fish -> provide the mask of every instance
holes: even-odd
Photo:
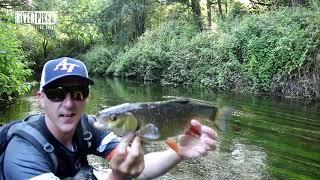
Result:
[[[121,136],[128,132],[135,132],[135,134],[140,136],[147,141],[160,141],[165,140],[170,137],[173,137],[187,129],[192,119],[207,119],[215,122],[218,112],[218,108],[208,103],[189,98],[176,98],[163,101],[149,102],[127,103],[122,104],[107,108],[99,112],[96,116],[97,121],[93,125],[99,129],[106,129],[114,131],[117,134]]]
[[[96,121],[93,125],[99,129],[107,129],[114,132],[120,136],[122,136],[129,132],[134,132],[135,135],[142,137],[144,141],[164,141],[170,138],[175,137],[183,132],[190,127],[190,121],[193,119],[207,119],[213,122],[216,122],[219,112],[219,108],[205,101],[183,97],[175,97],[167,96],[168,100],[152,102],[125,103],[107,108],[101,111],[96,114]],[[199,134],[198,130],[191,129],[194,134]],[[228,118],[220,118],[224,121]],[[219,124],[225,124],[224,122]]]
[[[233,108],[219,108],[205,101],[186,97],[177,97],[167,96],[163,98],[170,100],[149,102],[125,103],[107,108],[97,113],[95,117],[97,121],[93,124],[95,128],[108,130],[113,132],[120,136],[123,136],[127,133],[133,132],[136,136],[140,136],[144,142],[152,142],[163,141],[173,150],[179,154],[180,148],[176,140],[178,136],[187,130],[189,135],[200,137],[200,130],[191,127],[190,123],[192,119],[202,120],[206,119],[214,123],[213,125],[219,130],[223,131],[227,131],[229,126],[229,119],[233,112]],[[106,156],[107,160],[111,161],[117,152],[115,148],[111,153]]]

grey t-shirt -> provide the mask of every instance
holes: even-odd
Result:
[[[98,156],[104,157],[110,153],[119,143],[119,138],[112,132],[102,131],[92,127],[92,123],[86,123],[91,127],[87,127],[92,134],[91,146],[88,150],[86,142],[83,140],[80,122],[73,138],[73,143],[75,148],[73,152],[65,147],[58,141],[55,138],[48,130],[43,120],[39,120],[37,123],[38,129],[44,134],[45,132],[47,140],[55,147],[55,153],[58,159],[58,167],[56,173],[55,171],[50,158],[43,150],[36,147],[21,136],[14,136],[9,143],[5,151],[3,159],[3,168],[5,179],[11,180],[12,179],[18,180],[23,179],[28,179],[46,173],[51,172],[60,178],[73,177],[81,167],[87,165],[87,154],[94,154]]]

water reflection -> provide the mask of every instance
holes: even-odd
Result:
[[[303,101],[295,99],[281,99],[277,97],[255,96],[232,94],[215,94],[205,89],[176,87],[164,87],[157,84],[136,82],[127,80],[107,79],[95,79],[95,84],[91,89],[91,100],[86,110],[87,113],[94,114],[106,107],[128,102],[133,102],[154,101],[161,100],[161,96],[185,96],[208,101],[219,107],[229,106],[235,108],[230,125],[229,131],[219,133],[219,149],[205,157],[196,160],[183,162],[166,174],[158,179],[320,179],[320,173],[320,103],[313,101]],[[41,111],[37,103],[35,97],[28,96],[18,100],[15,106],[0,116],[1,121],[11,120],[21,118],[30,113]],[[168,148],[162,143],[146,144],[146,151],[151,151],[164,149]],[[100,166],[109,166],[106,162],[96,158],[92,158],[92,162]],[[204,122],[210,126],[210,123]]]
[[[18,99],[17,99],[15,104],[11,107],[5,111],[2,111],[0,117],[0,123],[6,123],[6,122],[14,120],[23,118],[29,115],[37,113],[41,111],[41,108],[38,102],[35,93],[36,95],[36,90],[34,89],[25,96]]]

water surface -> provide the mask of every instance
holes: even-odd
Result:
[[[183,96],[190,97],[207,101],[219,107],[232,107],[236,110],[232,115],[230,123],[226,132],[219,132],[219,147],[215,152],[211,152],[208,156],[193,160],[182,162],[167,174],[157,179],[278,179],[320,179],[320,103],[309,101],[304,101],[293,99],[286,99],[274,98],[263,96],[254,96],[234,94],[217,94],[205,89],[176,87],[163,87],[158,84],[138,82],[126,80],[106,79],[95,79],[96,84],[91,88],[91,100],[86,110],[87,114],[94,114],[103,108],[127,102],[140,102],[161,100],[161,96]],[[26,115],[41,111],[35,97],[36,89],[27,95],[18,99],[15,106],[3,112],[0,116],[0,122],[5,122],[16,119],[22,118]],[[146,151],[156,151],[168,148],[162,143],[146,144]],[[107,166],[107,163],[101,161],[100,159],[94,158],[92,162],[100,165]],[[206,124],[213,127],[212,123],[204,122]]]

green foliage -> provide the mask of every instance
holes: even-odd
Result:
[[[240,65],[232,51],[233,45],[233,39],[226,37],[221,38],[218,34],[206,32],[208,33],[201,33],[196,36],[189,42],[185,42],[181,49],[174,54],[175,58],[177,58],[170,66],[164,74],[166,75],[162,82],[169,83],[177,83],[191,85],[200,85],[213,88],[219,90],[227,90],[235,88],[233,83],[239,79],[240,79]]]
[[[253,90],[265,91],[269,90],[271,81],[274,76],[293,73],[295,71],[299,70],[306,62],[306,58],[311,55],[310,52],[315,50],[315,48],[319,43],[318,37],[320,32],[318,28],[320,24],[316,19],[320,14],[306,9],[284,9],[282,10],[272,11],[260,15],[250,16],[243,19],[240,24],[237,24],[231,33],[236,39],[239,61],[245,65],[246,78],[251,82],[251,86]]]
[[[232,18],[239,18],[248,13],[248,11],[244,5],[238,1],[234,1],[236,2],[233,2],[230,9],[228,13],[228,17],[229,16]]]
[[[145,33],[138,43],[123,54],[121,54],[109,68],[114,70],[116,76],[133,77],[148,80],[159,80],[166,84],[200,85],[219,90],[231,90],[270,93],[273,87],[280,92],[293,87],[275,86],[275,82],[289,80],[293,81],[298,78],[295,74],[310,72],[318,78],[315,61],[320,44],[319,12],[301,8],[282,9],[261,14],[248,15],[232,22],[226,22],[225,28],[215,32],[196,32],[196,27],[178,20],[166,23],[154,31]],[[305,75],[303,81],[303,87],[308,86],[316,89],[318,83],[314,81],[305,81],[313,77]],[[305,94],[315,94],[320,92],[308,89]]]
[[[139,78],[145,80],[159,80],[163,83],[170,84],[200,85],[219,90],[231,90],[270,93],[280,93],[294,91],[303,91],[302,96],[320,96],[319,58],[320,38],[320,12],[317,0],[308,1],[303,4],[311,8],[293,8],[273,9],[277,7],[286,5],[292,1],[283,0],[275,2],[268,0],[260,2],[272,5],[262,9],[248,10],[238,2],[228,1],[228,12],[213,25],[214,31],[200,32],[195,22],[192,9],[188,1],[168,1],[164,4],[149,0],[143,1],[134,0],[129,2],[120,0],[86,0],[66,1],[62,0],[46,1],[35,0],[33,4],[36,10],[59,10],[59,24],[52,30],[35,30],[29,27],[19,28],[17,32],[12,30],[14,26],[2,22],[1,37],[6,37],[1,39],[1,61],[7,62],[1,65],[1,83],[7,83],[1,87],[0,92],[20,93],[22,78],[31,73],[27,71],[20,71],[26,64],[36,70],[48,59],[64,56],[78,57],[83,60],[88,66],[90,73],[100,76],[113,75],[117,76]],[[12,16],[5,15],[1,20],[12,21]],[[10,61],[15,65],[7,66]],[[11,74],[17,70],[16,74]]]
[[[182,22],[177,20],[166,23],[156,30],[151,32],[146,32],[143,37],[140,38],[138,43],[136,44],[125,53],[118,58],[115,65],[115,76],[138,77],[142,78],[146,80],[160,80],[163,76],[164,71],[170,64],[176,60],[172,53],[179,51],[180,47],[178,46],[187,42],[198,32],[196,26],[193,25],[187,22]]]
[[[24,58],[23,54],[21,50],[21,42],[17,39],[16,32],[16,27],[9,23],[4,22],[0,22],[0,40],[1,38],[0,45],[0,98],[6,100],[11,100],[15,94],[22,94],[29,90],[30,86],[25,83],[27,76],[31,75],[31,70],[27,68],[23,60]]]
[[[82,60],[87,66],[90,73],[97,76],[102,76],[106,74],[108,68],[114,60],[113,56],[110,52],[110,50],[102,45],[98,45],[93,48],[85,54],[79,56],[78,58]]]
[[[26,61],[28,67],[34,70],[39,69],[39,64],[40,66],[41,62],[40,60],[43,58],[43,50],[41,45],[42,43],[42,36],[31,26],[21,26],[17,28],[17,37],[21,42],[21,48],[24,53],[24,54]]]
[[[114,43],[122,45],[125,45],[134,41],[145,32],[146,28],[146,24],[148,11],[153,8],[155,2],[151,0],[140,1],[138,0],[125,1],[121,0],[114,0],[105,5],[101,6],[100,10],[93,14],[94,20],[95,18],[95,23],[98,27],[100,32],[104,35],[105,39],[110,43]]]

